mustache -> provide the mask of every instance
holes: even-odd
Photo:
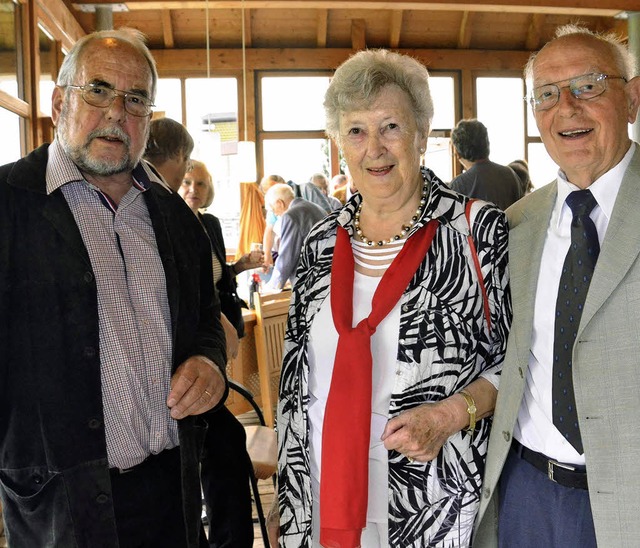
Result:
[[[97,138],[113,138],[117,139],[121,141],[128,147],[130,144],[130,137],[119,127],[114,125],[114,126],[103,128],[97,129],[90,132],[87,138],[87,145],[93,140]]]

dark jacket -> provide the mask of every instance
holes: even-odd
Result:
[[[244,321],[242,315],[242,307],[246,308],[246,304],[241,300],[237,294],[237,284],[232,267],[226,261],[226,250],[221,225],[219,219],[211,214],[206,213],[199,215],[201,221],[210,240],[213,253],[215,254],[222,267],[222,274],[221,278],[216,285],[220,301],[221,311],[236,329],[239,338],[244,337]]]
[[[509,167],[498,164],[487,159],[479,161],[457,177],[451,183],[452,189],[469,197],[483,200],[495,203],[500,208],[505,210],[523,196],[523,191],[520,180],[514,171]]]
[[[101,388],[97,295],[96,282],[86,247],[60,188],[47,196],[45,181],[48,145],[44,145],[18,162],[0,167],[0,489],[8,533],[15,547],[113,548],[118,546],[107,459]],[[173,370],[190,355],[201,354],[210,358],[223,369],[226,362],[224,334],[217,318],[219,305],[211,284],[211,251],[200,225],[181,198],[154,183],[144,196],[152,221],[165,276],[171,315],[173,343]],[[200,503],[198,460],[207,421],[201,415],[180,420],[179,431],[183,486],[189,546],[198,546]]]

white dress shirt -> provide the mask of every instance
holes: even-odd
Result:
[[[528,448],[564,463],[584,465],[585,460],[554,426],[552,410],[552,364],[556,302],[562,267],[571,241],[570,228],[573,213],[565,202],[570,192],[580,189],[567,180],[563,172],[558,171],[558,194],[552,213],[540,262],[545,267],[540,269],[536,293],[530,356],[524,395],[513,436]],[[603,242],[623,176],[635,151],[633,142],[627,153],[619,164],[591,184],[589,188],[598,204],[589,215],[597,228],[600,245]]]

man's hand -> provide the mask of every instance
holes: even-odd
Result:
[[[181,419],[187,416],[201,414],[213,408],[223,396],[225,388],[225,380],[219,368],[210,360],[203,356],[197,355],[189,358],[180,365],[172,377],[170,385],[171,389],[167,399],[167,404],[171,411],[172,418]]]

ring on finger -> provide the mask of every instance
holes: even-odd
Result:
[[[209,399],[212,395],[208,390],[207,390],[204,390],[204,394],[206,394]]]

